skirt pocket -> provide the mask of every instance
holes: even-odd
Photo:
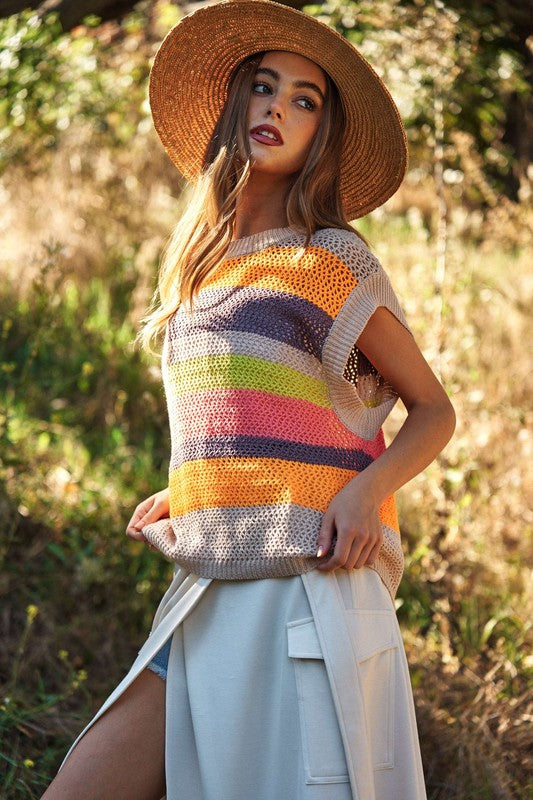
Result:
[[[365,713],[374,770],[394,769],[394,718],[396,670],[398,654],[398,645],[395,633],[395,619],[392,612],[387,610],[347,610],[346,614],[356,660]]]
[[[293,661],[297,688],[305,778],[306,784],[329,784],[350,782],[335,708],[327,673],[313,618],[311,617],[287,623],[288,655]]]

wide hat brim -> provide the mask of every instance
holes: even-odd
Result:
[[[360,217],[383,204],[399,187],[407,168],[407,141],[398,110],[388,90],[371,66],[349,42],[329,26],[304,13],[270,0],[222,0],[217,3],[203,7],[184,17],[169,31],[156,54],[150,75],[149,94],[154,126],[169,156],[185,178],[194,182],[200,173],[206,149],[219,116],[226,102],[230,77],[238,63],[255,52],[277,50],[294,52],[312,60],[327,72],[339,89],[346,117],[341,166],[341,196],[347,220]]]

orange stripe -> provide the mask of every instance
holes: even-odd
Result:
[[[387,525],[399,534],[400,532],[396,505],[394,496],[390,496],[385,500],[380,508],[380,518],[383,523]]]
[[[170,495],[170,516],[175,517],[203,508],[264,506],[291,503],[308,507],[324,512],[332,499],[357,473],[351,470],[328,466],[298,463],[279,459],[238,458],[214,458],[189,461],[170,473],[169,481]],[[390,497],[384,502],[380,511],[381,521],[399,532],[394,498]]]
[[[260,252],[223,261],[206,280],[202,287],[209,288],[218,288],[230,286],[254,286],[289,293],[303,298],[313,303],[331,316],[335,317],[351,291],[357,284],[357,280],[346,264],[332,253],[320,247],[310,247],[298,262],[292,262],[291,255],[299,253],[299,248],[274,246]]]

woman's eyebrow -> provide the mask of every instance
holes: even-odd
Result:
[[[324,103],[325,101],[325,97],[321,89],[315,83],[303,80],[293,81],[293,86],[297,88],[306,88],[314,90],[321,98]],[[274,69],[267,67],[258,67],[256,71],[256,75],[262,73],[270,75],[274,79],[278,81],[280,80],[280,74]]]

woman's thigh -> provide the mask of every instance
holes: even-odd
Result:
[[[118,800],[123,797],[132,800],[159,800],[165,793],[165,682],[152,671],[145,669],[131,685],[88,731],[80,740],[43,796],[42,800]]]

